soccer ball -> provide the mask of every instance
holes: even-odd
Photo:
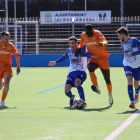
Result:
[[[84,101],[82,99],[78,98],[74,100],[74,108],[78,109],[82,109],[84,106]]]

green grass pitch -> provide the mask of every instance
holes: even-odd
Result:
[[[115,130],[128,118],[136,111],[129,108],[130,101],[127,92],[127,83],[123,68],[110,68],[111,75],[111,79],[113,87],[113,94],[114,102],[113,107],[109,106],[108,99],[108,94],[106,85],[100,70],[96,70],[96,74],[98,79],[99,87],[102,93],[101,95],[94,93],[91,89],[91,83],[89,75],[87,69],[87,80],[83,84],[87,105],[86,109],[79,110],[69,107],[69,98],[65,96],[64,91],[64,86],[68,72],[68,67],[48,67],[44,68],[21,68],[21,73],[16,77],[16,68],[13,68],[13,72],[14,76],[11,80],[9,92],[5,102],[7,107],[6,108],[0,107],[0,140],[67,140],[104,140],[108,136]],[[114,140],[139,140],[140,138],[139,131],[140,133],[140,115],[125,129]],[[73,87],[72,91],[76,96],[77,99],[79,96],[76,89]],[[140,108],[140,103],[136,103],[136,109]]]

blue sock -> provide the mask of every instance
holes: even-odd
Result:
[[[132,103],[133,101],[134,103],[133,90],[133,85],[128,85],[128,91],[129,97]]]
[[[85,101],[85,97],[83,87],[82,86],[78,86],[77,88],[80,98],[84,101]]]
[[[135,88],[135,94],[138,95],[139,93],[140,88],[139,86],[136,90]]]
[[[70,90],[67,94],[65,91],[66,96],[70,97],[68,98],[73,98],[72,92]]]

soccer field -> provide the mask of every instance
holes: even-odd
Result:
[[[135,111],[140,108],[140,101],[136,105],[136,110],[133,110],[129,108],[130,101],[127,92],[127,83],[123,68],[111,68],[111,79],[113,87],[113,94],[114,102],[113,107],[109,106],[108,99],[108,94],[106,85],[100,70],[97,70],[96,72],[100,89],[102,93],[99,95],[95,93],[91,90],[91,83],[89,75],[87,70],[87,80],[83,84],[87,105],[86,109],[79,110],[69,107],[69,98],[65,96],[64,91],[64,86],[68,72],[68,67],[46,67],[41,68],[21,68],[21,73],[16,77],[16,68],[13,68],[13,72],[14,76],[11,80],[9,92],[5,102],[7,107],[0,107],[0,140],[25,140],[23,139],[32,140],[86,140],[103,140],[106,138],[122,124],[132,115]],[[140,115],[135,120],[116,137],[115,140],[140,140]],[[76,96],[77,99],[79,96],[76,89],[73,88],[72,91]]]

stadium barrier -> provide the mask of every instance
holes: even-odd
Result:
[[[84,31],[85,21],[81,21],[81,24],[76,23],[74,22],[70,24],[66,24],[64,20],[60,21],[62,23],[60,24],[41,24],[41,19],[38,17],[31,17],[26,19],[24,18],[18,18],[17,17],[16,22],[14,18],[9,18],[8,21],[8,30],[10,33],[10,40],[13,44],[17,44],[17,48],[20,53],[21,63],[21,67],[48,67],[48,64],[50,60],[54,60],[58,59],[61,55],[65,53],[65,52],[69,46],[68,43],[68,39],[71,35],[75,35],[78,39],[78,43],[80,40],[80,36],[83,31]],[[111,19],[109,19],[110,23],[107,22],[103,23],[97,23],[96,20],[98,21],[99,19],[95,17],[93,22],[91,17],[89,17],[86,21],[86,23],[89,23],[93,25],[94,29],[98,29],[99,30],[103,33],[106,38],[108,42],[108,46],[106,46],[106,51],[112,55],[109,58],[110,66],[113,67],[120,67],[124,65],[122,65],[123,55],[123,49],[121,46],[121,42],[119,41],[115,31],[120,27],[125,25],[128,30],[130,36],[136,37],[140,40],[140,16],[134,16],[132,17],[125,17],[122,19],[119,17],[111,17]],[[5,19],[4,18],[0,18],[0,32],[3,31],[4,27],[4,23]],[[69,66],[69,60],[65,60],[65,61],[61,63],[56,65],[56,67],[61,66]],[[12,66],[16,67],[16,62],[12,55],[13,60],[13,64]],[[17,36],[14,36],[16,32]],[[33,55],[36,54],[38,55]]]
[[[9,26],[8,27],[9,31],[11,35],[10,40],[13,44],[17,44],[17,48],[21,55],[22,54],[63,54],[69,46],[68,43],[68,39],[71,35],[75,35],[78,39],[78,43],[80,39],[80,34],[84,31],[85,21],[81,21],[81,18],[80,20],[80,24],[75,22],[67,24],[64,20],[60,20],[61,24],[50,24],[50,21],[46,24],[41,24],[41,19],[38,17],[34,18],[34,17],[30,18],[32,17],[26,19],[24,18],[17,18],[15,23],[15,18],[9,18],[8,21]],[[119,17],[113,17],[109,18],[109,22],[99,23],[95,22],[100,20],[94,16],[94,22],[92,17],[87,18],[86,23],[88,23],[92,24],[94,28],[99,30],[103,33],[106,38],[108,42],[108,46],[106,46],[106,50],[110,53],[122,53],[123,51],[120,41],[118,39],[115,31],[120,27],[123,25],[127,27],[130,36],[132,36],[136,37],[140,40],[140,16],[135,16],[131,17],[124,17],[122,23],[122,19]],[[4,28],[4,23],[5,19],[0,18],[0,33]],[[36,23],[36,21],[38,23],[38,27]],[[16,32],[17,36],[14,36]]]
[[[54,61],[58,59],[63,55],[61,54],[41,54],[43,55],[39,54],[38,55],[30,54],[23,54],[25,55],[20,55],[21,67],[49,67],[48,65],[50,61]],[[122,67],[123,65],[122,63],[124,55],[121,53],[111,53],[111,57],[110,55],[109,60],[110,67]],[[66,59],[66,60],[60,63],[59,63],[53,67],[68,67],[69,65],[69,59]],[[12,66],[15,67],[16,67],[16,61],[14,55],[12,55]]]

